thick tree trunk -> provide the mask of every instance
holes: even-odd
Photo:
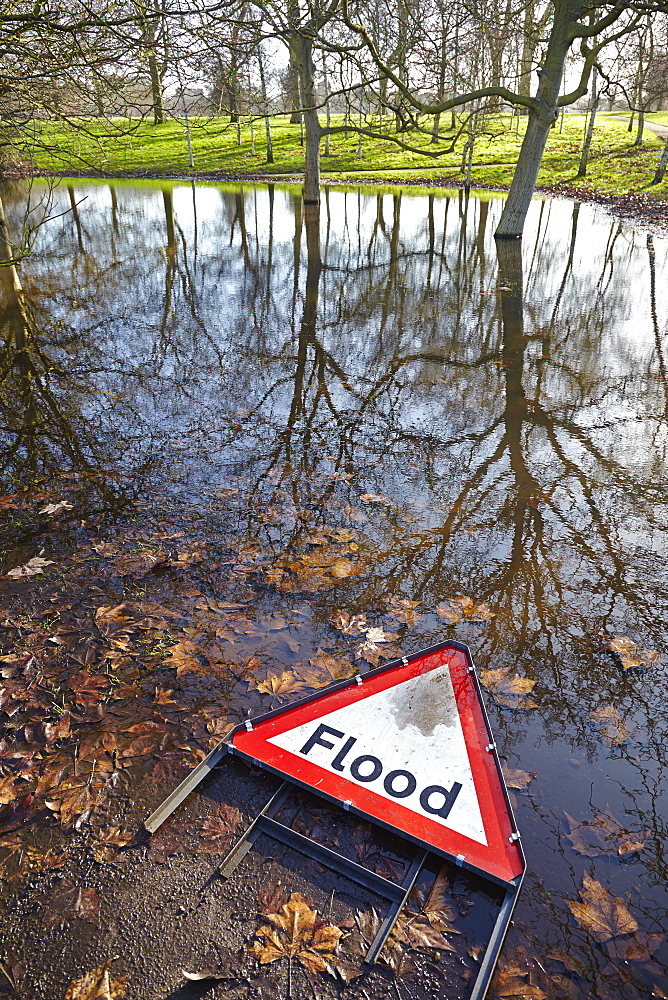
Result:
[[[286,80],[287,93],[291,112],[290,124],[302,124],[301,108],[303,103],[303,96],[300,92],[300,71],[298,62],[294,61],[293,45],[290,43],[290,57]],[[287,15],[288,23],[293,33],[293,39],[298,29],[301,15],[298,0],[287,0]]]
[[[530,204],[549,131],[558,116],[558,101],[565,59],[571,43],[568,31],[574,19],[567,2],[563,1],[555,3],[554,20],[549,39],[534,105],[530,110],[528,123],[511,186],[496,233],[497,238],[516,238],[521,236],[527,212]]]
[[[315,68],[312,56],[312,40],[305,35],[295,34],[291,38],[290,48],[291,62],[298,68],[305,129],[305,162],[303,192],[304,204],[317,204],[320,199],[320,142],[322,131],[316,106],[315,81]]]

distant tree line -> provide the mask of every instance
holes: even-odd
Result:
[[[381,138],[436,160],[464,137],[464,161],[471,156],[476,136],[498,111],[511,111],[527,125],[516,171],[497,236],[520,235],[549,131],[565,107],[588,108],[591,128],[598,103],[629,113],[640,144],[647,112],[668,107],[668,0],[599,3],[588,0],[387,0],[165,0],[72,0],[66,5],[37,0],[3,1],[0,45],[0,141],[6,149],[30,143],[31,123],[45,118],[72,121],[84,129],[88,118],[150,119],[157,128],[171,116],[197,115],[265,118],[270,157],[270,117],[287,113],[303,137],[305,152],[304,201],[318,202],[321,146],[336,132]]]

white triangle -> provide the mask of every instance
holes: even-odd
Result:
[[[487,846],[481,813],[449,670],[447,664],[378,693],[372,695],[270,738],[269,742],[357,785],[361,785],[389,800],[397,802],[423,819],[429,819]],[[439,786],[450,792],[456,781],[461,787],[446,818],[425,809],[419,800],[428,786]],[[385,787],[387,776],[396,770],[408,772],[415,777],[415,790],[404,797],[397,796],[411,784],[409,777],[397,776],[390,781],[391,794]],[[363,780],[379,769],[373,760],[361,761],[356,770],[362,780],[358,780],[350,770],[355,761],[364,756],[373,758],[382,765],[382,772],[372,780]],[[426,799],[427,805],[434,810],[442,809],[447,797],[439,792],[432,792]],[[335,768],[331,765],[352,737],[349,750]]]

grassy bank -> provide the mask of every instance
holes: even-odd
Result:
[[[197,118],[190,121],[194,166],[190,168],[184,120],[174,119],[161,126],[125,119],[79,121],[71,125],[39,123],[24,135],[34,167],[42,173],[134,173],[154,176],[219,174],[230,176],[299,176],[304,164],[299,125],[290,125],[286,116],[272,119],[274,164],[266,164],[264,121],[236,126],[225,119]],[[668,178],[658,187],[650,184],[664,142],[647,129],[642,147],[633,147],[633,136],[622,121],[601,116],[595,130],[587,179],[576,178],[583,133],[586,123],[585,115],[567,115],[552,129],[537,182],[545,188],[557,185],[585,187],[610,195],[640,192],[668,198]],[[359,157],[357,134],[341,134],[330,138],[330,154],[321,157],[324,180],[382,180],[405,183],[410,180],[461,183],[461,161],[465,135],[458,138],[453,151],[434,157],[401,149],[392,142],[364,137]],[[474,147],[472,179],[474,186],[505,186],[510,184],[526,121],[500,115],[488,120]],[[408,142],[431,153],[447,149],[453,133],[443,130],[439,144],[433,144],[428,136],[407,135]],[[383,129],[391,128],[387,119]]]

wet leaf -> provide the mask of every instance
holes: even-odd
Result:
[[[631,737],[631,731],[626,725],[617,709],[611,705],[604,705],[592,712],[588,718],[599,728],[602,739],[611,747],[622,745]]]
[[[641,850],[649,833],[629,833],[612,814],[609,805],[605,810],[589,822],[579,823],[566,812],[564,813],[569,826],[567,837],[576,853],[591,857],[617,853],[620,857]]]
[[[517,790],[524,791],[528,789],[529,785],[537,776],[538,772],[530,772],[518,769],[502,766],[502,771],[507,787]]]
[[[67,685],[75,694],[76,703],[83,705],[94,705],[104,698],[107,693],[109,685],[109,680],[105,675],[91,674],[90,667],[86,667],[71,677]]]
[[[464,595],[459,595],[454,598],[445,601],[434,608],[440,618],[449,625],[456,625],[465,620],[480,623],[489,622],[495,616],[484,603],[477,604],[470,598]]]
[[[256,931],[257,940],[248,951],[262,964],[269,964],[284,958],[297,958],[310,972],[329,971],[328,963],[334,960],[339,941],[343,933],[340,928],[323,922],[315,911],[304,900],[300,893],[293,893],[287,903],[283,904],[277,912],[267,914],[262,925]]]
[[[122,576],[126,576],[143,577],[153,570],[167,561],[168,557],[164,551],[151,552],[145,551],[134,553],[129,553],[113,560],[113,564],[116,571]]]
[[[660,664],[661,656],[658,651],[641,649],[634,641],[627,637],[621,636],[610,639],[607,647],[619,660],[624,670],[643,666],[650,667]]]
[[[597,941],[604,942],[623,934],[632,934],[638,930],[638,924],[628,910],[623,900],[612,896],[601,884],[585,873],[582,888],[579,893],[582,902],[567,900],[567,904],[580,927],[587,932]]]
[[[450,894],[450,883],[448,867],[444,865],[439,871],[422,908],[423,912],[432,926],[443,932],[458,933],[451,925],[451,921],[457,917],[457,911]]]
[[[234,807],[221,804],[216,812],[203,822],[200,828],[202,839],[197,848],[197,853],[223,854],[227,852],[231,843],[234,834],[243,817],[241,812]]]
[[[392,597],[387,605],[388,615],[410,627],[416,624],[423,616],[416,613],[415,609],[419,606],[420,602]]]
[[[367,620],[365,614],[357,615],[352,615],[336,610],[330,620],[334,627],[345,634],[354,635],[364,634],[367,629]]]
[[[114,959],[108,960],[81,978],[73,981],[68,988],[65,995],[65,1000],[120,1000],[125,996],[126,977],[112,978],[108,972]]]
[[[398,635],[394,633],[386,633],[381,627],[371,627],[366,630],[366,636],[364,640],[355,651],[355,657],[364,659],[376,666],[381,655],[385,655],[391,651],[380,649],[381,644],[389,643],[397,639]]]
[[[44,901],[44,922],[52,926],[64,926],[73,916],[89,922],[95,922],[99,913],[100,897],[98,888],[77,886],[70,878],[58,878]]]
[[[606,950],[611,958],[629,962],[647,962],[664,941],[664,935],[659,933],[651,934],[638,930],[631,939],[620,937],[606,942]]]
[[[332,682],[349,678],[355,674],[357,670],[348,657],[330,655],[319,648],[309,663],[313,670],[306,673],[302,671],[302,676],[306,684],[311,687],[319,687]]]
[[[39,557],[34,557],[25,564],[9,571],[6,575],[7,577],[16,578],[31,577],[42,574],[46,566],[54,565],[54,561],[45,559]]]
[[[390,499],[382,495],[367,493],[360,496],[360,501],[390,506],[392,502]]]
[[[65,500],[58,503],[47,504],[44,508],[40,509],[39,513],[44,514],[54,514],[64,510],[73,510],[73,505]]]
[[[526,677],[511,673],[509,668],[496,668],[491,670],[487,669],[480,672],[480,682],[492,695],[496,702],[507,707],[526,709],[534,708],[538,705],[532,700],[522,697],[532,691],[537,682]]]
[[[272,673],[269,673],[266,679],[257,683],[252,682],[252,686],[256,688],[260,693],[272,695],[280,700],[281,699],[303,691],[307,687],[306,683],[295,674],[286,670],[279,676]]]
[[[427,915],[417,914],[412,914],[405,910],[402,910],[396,922],[391,935],[392,941],[414,950],[443,951],[455,952],[456,950],[445,935],[444,931],[434,925]],[[451,933],[451,928],[443,921],[444,929]]]
[[[549,996],[542,989],[530,983],[530,971],[519,966],[510,964],[504,967],[499,971],[493,982],[492,996],[505,1000],[542,1000]]]

